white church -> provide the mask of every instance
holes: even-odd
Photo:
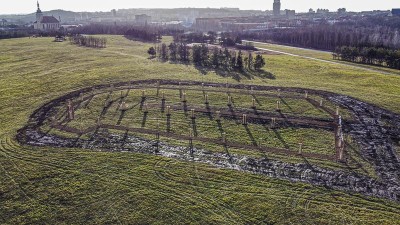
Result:
[[[43,14],[40,8],[39,2],[37,2],[36,21],[34,24],[34,29],[44,31],[56,31],[60,29],[60,21],[58,20],[53,16],[43,16]]]

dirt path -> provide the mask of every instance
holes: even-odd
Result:
[[[272,50],[274,49],[256,47],[257,49],[285,55],[302,58],[316,61],[320,62],[329,63],[335,65],[341,65],[346,66],[352,68],[360,69],[371,72],[374,72],[386,75],[394,75],[399,76],[399,74],[384,71],[376,69],[363,67],[363,66],[352,65],[342,62],[338,62],[311,57],[302,55],[294,54],[282,51]],[[299,48],[290,46],[283,46],[295,49],[306,50],[326,53],[325,51],[313,50],[303,48]],[[253,43],[262,44],[269,44],[267,43],[253,41],[248,41]],[[244,40],[242,41],[246,41],[248,40]]]

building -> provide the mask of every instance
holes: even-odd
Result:
[[[398,9],[392,9],[392,15],[395,16],[400,16],[400,8],[396,8]]]
[[[346,8],[339,8],[338,10],[338,14],[342,15],[340,14],[346,14],[347,10],[346,12]]]
[[[273,12],[274,16],[279,16],[280,14],[281,8],[281,4],[280,0],[274,0],[273,7]]]
[[[139,25],[145,25],[149,24],[152,20],[152,17],[145,14],[140,14],[142,15],[135,15],[135,23]]]
[[[40,8],[39,2],[37,2],[36,21],[34,24],[34,29],[44,31],[55,31],[60,29],[60,21],[58,20],[53,16],[44,16]]]
[[[289,19],[294,19],[296,17],[296,13],[295,10],[291,10],[287,9],[285,10],[286,14],[286,17]]]

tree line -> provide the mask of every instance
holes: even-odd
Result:
[[[356,24],[340,23],[335,25],[325,24],[321,24],[309,27],[273,29],[265,31],[255,32],[249,32],[241,33],[240,36],[245,39],[284,44],[308,48],[312,48],[332,51],[341,46],[366,47],[378,47],[396,49],[400,49],[400,29],[387,26],[367,26],[367,23],[362,26]]]
[[[192,63],[197,66],[206,67],[216,69],[222,69],[226,71],[237,70],[235,71],[252,70],[259,70],[266,65],[266,61],[262,55],[258,54],[254,57],[252,53],[244,55],[242,51],[231,51],[226,48],[224,49],[215,47],[211,49],[205,44],[194,45],[190,48],[186,43],[175,43],[175,42],[168,45],[164,43],[155,47],[151,47],[148,51],[149,55],[153,58],[157,57],[163,61],[181,62],[186,63]]]
[[[384,66],[397,69],[400,69],[400,50],[393,50],[385,48],[369,47],[355,47],[343,46],[341,47],[337,47],[333,53],[333,58],[351,62],[375,65]]]
[[[180,34],[184,32],[183,30],[152,26],[146,26],[110,24],[90,24],[74,29],[73,34],[86,34],[90,35],[103,34],[120,35],[124,35],[129,38],[130,37],[140,39],[146,41],[153,41],[161,38],[161,36],[171,36]]]
[[[70,37],[69,38],[70,43],[81,46],[89,47],[94,48],[105,48],[107,43],[107,39],[106,38],[102,38],[90,36],[75,35]]]

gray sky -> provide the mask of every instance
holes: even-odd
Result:
[[[134,8],[172,8],[193,7],[200,8],[210,7],[214,8],[225,7],[233,7],[245,9],[271,10],[272,6],[273,0],[110,0],[106,1],[70,0],[40,0],[41,9],[45,11],[56,9],[60,9],[76,11],[110,11],[111,9]],[[327,8],[335,11],[339,8],[344,7],[351,11],[360,11],[376,9],[385,9],[400,8],[400,0],[281,0],[282,4],[282,9],[294,9],[300,12],[308,11],[309,8]],[[2,0],[3,2],[0,7],[0,14],[10,14],[31,13],[36,10],[36,0],[11,0],[6,3]]]

